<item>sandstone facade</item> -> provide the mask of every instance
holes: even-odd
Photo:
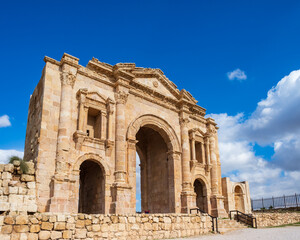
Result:
[[[216,216],[227,216],[228,211],[237,209],[247,213],[251,211],[249,188],[247,183],[232,183],[228,178],[221,180],[221,166],[218,147],[217,126],[213,119],[205,117],[205,109],[197,105],[197,101],[185,90],[179,91],[174,83],[167,79],[161,70],[136,67],[133,63],[122,63],[112,66],[93,58],[85,67],[79,65],[76,57],[64,54],[60,62],[45,56],[45,65],[42,76],[30,100],[25,148],[25,160],[33,160],[36,167],[36,177],[37,203],[39,212],[92,213],[134,214],[136,210],[136,153],[138,153],[141,163],[141,171],[142,211],[153,213],[188,213],[191,208],[198,207],[203,211]]]

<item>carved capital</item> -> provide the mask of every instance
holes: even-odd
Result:
[[[129,94],[127,92],[123,91],[119,91],[115,93],[115,98],[117,103],[120,104],[125,104],[127,102],[128,96]]]
[[[187,127],[187,126],[190,121],[191,120],[187,117],[185,118],[181,117],[179,123],[180,121],[180,125],[183,127]]]
[[[76,75],[73,74],[69,72],[63,72],[61,75],[61,81],[62,85],[70,85],[73,89],[76,79]]]

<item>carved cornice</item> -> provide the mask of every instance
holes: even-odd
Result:
[[[127,100],[128,100],[128,96],[129,94],[127,92],[123,91],[119,91],[115,93],[115,97],[117,104],[126,104]]]
[[[77,74],[80,74],[112,87],[116,87],[116,85],[126,86],[131,93],[142,98],[168,108],[177,112],[181,109],[189,115],[189,116],[197,121],[203,122],[204,121],[201,117],[205,115],[205,109],[195,104],[198,103],[197,102],[188,91],[184,90],[179,91],[176,85],[168,79],[160,69],[142,68],[138,67],[133,63],[119,63],[114,66],[100,61],[98,59],[94,58],[90,60],[86,67],[82,66],[78,64],[78,58],[72,56],[67,54],[65,54],[60,62],[48,57],[44,58],[45,62],[50,62],[56,65],[61,66],[65,63],[69,64],[77,68]],[[151,88],[137,83],[134,79],[139,77],[144,78],[156,78],[174,97],[168,97],[161,93],[157,92],[155,87]],[[185,105],[184,109],[182,109],[181,105]]]
[[[73,74],[69,72],[62,72],[61,75],[61,81],[62,85],[70,85],[73,89],[76,79],[76,75]]]

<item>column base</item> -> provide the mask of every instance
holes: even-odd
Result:
[[[129,214],[127,213],[134,214],[135,212],[135,207],[133,210],[131,206],[134,204],[131,204],[131,191],[132,187],[131,187],[126,183],[114,183],[112,187],[112,213],[117,214]]]
[[[224,197],[222,196],[215,195],[210,198],[211,200],[211,215],[215,217],[228,217],[228,214],[225,209],[224,204]]]
[[[53,178],[52,183],[52,187],[51,191],[53,191],[53,195],[50,200],[49,208],[49,212],[63,213],[65,212],[72,213],[77,211],[78,209],[75,210],[70,208],[72,204],[69,203],[74,199],[70,199],[70,182],[74,182],[72,180],[65,176],[61,175],[57,175]]]
[[[196,208],[196,193],[195,193],[191,191],[185,191],[181,193],[181,213],[185,213],[189,214],[191,208]]]

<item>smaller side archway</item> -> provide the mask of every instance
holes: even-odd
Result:
[[[199,177],[195,178],[193,186],[194,186],[194,191],[196,195],[196,206],[202,211],[208,213],[210,213],[209,195],[208,186],[205,180],[206,179],[200,178],[202,177]]]
[[[78,158],[75,164],[73,169],[73,173],[76,177],[75,189],[76,200],[78,208],[77,208],[79,213],[96,214],[103,214],[108,212],[108,204],[106,195],[108,195],[110,170],[105,162],[102,157],[96,154],[88,153]]]
[[[91,160],[85,160],[80,166],[79,202],[78,211],[80,213],[94,214],[105,213],[105,180],[103,172],[100,166],[95,162]]]
[[[235,210],[242,211],[240,212],[245,212],[244,198],[244,194],[242,189],[241,186],[237,185],[236,187],[235,185],[234,192],[235,208]]]

